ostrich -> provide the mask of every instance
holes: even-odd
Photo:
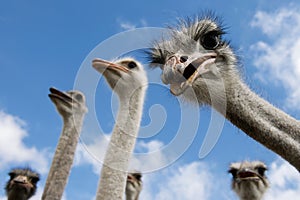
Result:
[[[180,96],[189,101],[194,102],[200,105],[209,105],[211,106],[248,135],[284,158],[300,171],[300,122],[269,103],[253,92],[242,80],[239,72],[237,58],[230,46],[228,42],[224,41],[222,38],[224,31],[216,17],[206,16],[202,17],[189,18],[186,20],[181,20],[178,25],[170,29],[170,36],[162,39],[154,41],[153,45],[147,53],[152,67],[161,67],[162,71],[161,80],[166,84],[170,84],[170,90],[173,95]]]
[[[265,177],[265,172],[267,169],[266,165],[262,162],[258,161],[249,162],[247,161],[243,161],[245,162],[237,163],[232,163],[229,168],[228,172],[232,174],[232,188],[237,194],[240,198],[242,200],[258,200],[262,199],[263,194],[265,193],[269,186],[269,184],[266,175]]]
[[[85,103],[85,98],[83,94],[78,91],[74,91],[62,92],[54,88],[50,88],[50,92],[49,96],[51,100],[55,105],[57,110],[63,119],[63,129],[56,150],[48,176],[46,182],[42,197],[43,200],[57,200],[61,199],[65,188],[73,161],[76,148],[84,117],[87,110]]]
[[[141,121],[144,98],[148,83],[146,74],[140,63],[131,58],[123,58],[112,62],[110,62],[99,59],[94,59],[92,63],[93,67],[105,77],[112,90],[117,93],[120,103],[116,123],[113,130],[110,142],[108,146],[101,172],[101,176],[98,187],[96,197],[97,200],[122,200],[125,189],[128,165],[135,143]]]
[[[142,182],[141,177],[142,179],[142,174],[138,172],[133,172],[135,173],[128,173],[127,177],[126,190],[126,200],[137,200],[139,199],[139,195],[142,189]]]
[[[9,200],[27,200],[32,197],[35,193],[37,188],[37,182],[38,182],[40,178],[39,174],[33,171],[32,169],[28,168],[18,168],[11,170],[9,173],[10,178],[6,185],[5,190],[6,190],[7,198]]]

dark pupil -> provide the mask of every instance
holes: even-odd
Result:
[[[76,100],[81,101],[82,101],[83,98],[82,95],[78,94],[75,96]]]
[[[202,43],[202,44],[205,49],[212,50],[216,48],[219,44],[219,39],[218,35],[217,35],[214,33],[209,33],[205,35],[204,36],[201,43]]]
[[[10,178],[12,179],[16,177],[16,174],[14,173],[9,173]]]
[[[137,177],[135,178],[139,180],[141,179],[141,176],[137,174],[133,176]]]
[[[33,177],[31,180],[32,183],[35,184],[39,181],[39,178]]]
[[[237,170],[236,169],[233,169],[229,170],[229,173],[231,173],[234,179],[235,177],[236,179],[237,174]]]
[[[259,174],[262,176],[264,176],[264,174],[266,169],[262,167],[260,167],[257,169]]]
[[[138,65],[134,62],[129,62],[128,65],[129,68],[131,69],[136,67]]]

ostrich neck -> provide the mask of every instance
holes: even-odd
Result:
[[[120,97],[120,106],[118,114],[117,119],[105,157],[104,164],[102,168],[101,175],[96,198],[98,200],[122,200],[125,192],[128,164],[133,151],[140,124],[145,93],[145,88],[140,88],[134,92],[132,96],[128,97]]]
[[[26,194],[25,194],[21,191],[16,191],[14,192],[9,195],[8,196],[7,200],[27,200],[29,199]]]
[[[49,173],[46,182],[44,190],[42,197],[42,200],[57,200],[62,199],[63,192],[67,183],[70,171],[73,163],[74,157],[75,152],[82,126],[84,115],[79,114],[77,115],[63,116],[63,129],[54,155]]]
[[[139,200],[139,191],[138,193],[132,192],[126,192],[126,200]]]
[[[261,197],[251,196],[250,195],[245,197],[241,197],[238,199],[243,200],[260,200],[263,198],[260,196]]]
[[[249,89],[247,85],[240,81],[235,80],[231,87],[227,83],[226,94],[227,107],[226,112],[226,118],[251,137],[276,153],[280,155],[298,169],[299,172],[300,168],[300,122],[275,107],[257,95]]]

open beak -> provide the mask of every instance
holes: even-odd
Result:
[[[48,95],[51,99],[52,100],[57,99],[61,101],[66,104],[69,104],[76,100],[72,98],[67,94],[55,88],[52,87],[48,90],[50,90],[50,94]]]
[[[117,71],[121,71],[127,73],[129,72],[129,69],[121,65],[116,64],[108,61],[97,58],[92,61],[92,65],[98,72],[103,73],[107,67],[107,69],[111,69]]]
[[[197,78],[206,73],[214,70],[211,68],[211,64],[215,63],[215,62],[217,55],[216,53],[205,53],[207,54],[202,54],[196,58],[185,62],[180,62],[180,57],[176,55],[170,58],[166,63],[163,70],[162,79],[164,83],[170,83],[170,89],[172,94],[176,96],[180,95],[181,94],[185,91],[188,86],[192,86],[192,85]]]
[[[238,181],[249,180],[257,180],[262,179],[261,175],[260,175],[256,172],[250,169],[246,169],[239,171],[237,174],[237,179]]]

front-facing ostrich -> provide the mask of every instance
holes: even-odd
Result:
[[[67,183],[71,168],[73,163],[75,152],[81,130],[84,117],[87,111],[87,108],[85,104],[85,97],[82,93],[78,91],[74,91],[62,92],[54,88],[50,88],[50,92],[49,96],[51,100],[55,105],[57,110],[62,117],[63,121],[63,129],[53,158],[51,167],[47,178],[42,197],[43,200],[61,200],[65,187]]]
[[[122,200],[124,195],[129,161],[133,151],[140,124],[145,94],[147,87],[147,77],[142,65],[138,62],[131,58],[123,58],[112,62],[110,62],[99,59],[93,60],[93,67],[99,72],[103,74],[112,90],[118,95],[120,104],[115,126],[114,127],[104,160],[97,192],[96,197],[97,200]]]
[[[18,168],[11,170],[9,173],[10,178],[6,185],[5,189],[7,197],[8,200],[27,200],[32,197],[35,193],[37,188],[37,182],[38,182],[40,178],[39,174],[35,172],[29,168]]]
[[[196,18],[194,19],[182,20],[177,27],[171,28],[169,36],[155,42],[152,49],[148,52],[152,67],[160,66],[162,70],[162,81],[166,84],[170,84],[171,93],[175,95],[181,95],[186,99],[203,105],[209,105],[226,117],[226,118],[251,137],[276,153],[280,155],[300,171],[300,122],[272,105],[250,90],[241,78],[238,68],[236,56],[227,42],[222,39],[223,30],[215,18],[211,17]]]
[[[138,200],[139,198],[140,193],[142,189],[142,182],[141,177],[142,179],[142,174],[139,172],[131,172],[133,173],[128,173],[127,177],[126,190],[126,200]]]
[[[268,188],[269,184],[266,175],[265,177],[265,172],[267,169],[266,165],[263,162],[257,161],[248,162],[250,161],[243,161],[245,162],[241,162],[233,163],[231,164],[229,169],[228,172],[232,174],[232,188],[236,193],[239,196],[240,200],[261,200],[264,194]]]

